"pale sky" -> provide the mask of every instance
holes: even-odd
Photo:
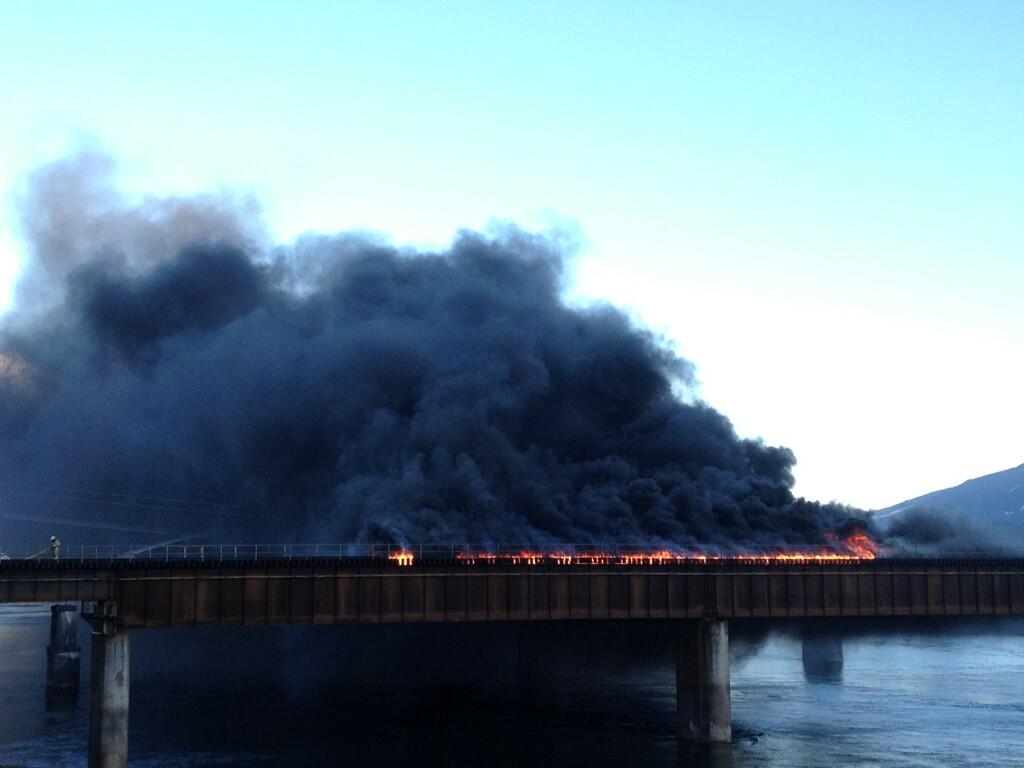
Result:
[[[232,189],[261,198],[272,233],[285,241],[306,230],[375,229],[402,243],[442,245],[459,229],[502,218],[536,228],[567,221],[584,235],[571,295],[611,300],[666,335],[697,366],[702,397],[728,415],[741,434],[788,446],[798,454],[797,493],[874,508],[1024,462],[1024,301],[1024,3],[445,2],[243,3],[58,2],[0,3],[0,293],[8,293],[23,249],[12,202],[26,172],[91,135],[119,160],[126,189],[137,195]]]

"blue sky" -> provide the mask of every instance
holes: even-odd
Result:
[[[576,298],[609,298],[668,336],[698,367],[703,396],[730,416],[740,432],[795,449],[799,493],[874,507],[1024,462],[1024,331],[1024,5],[1017,3],[796,3],[540,2],[470,3],[48,2],[0,3],[0,286],[10,286],[22,250],[13,201],[26,172],[91,135],[119,159],[124,186],[135,195],[233,189],[261,198],[273,234],[286,240],[306,230],[377,229],[401,243],[444,244],[461,227],[481,227],[497,217],[533,227],[578,226],[583,241],[572,291]]]

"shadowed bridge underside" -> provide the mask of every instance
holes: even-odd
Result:
[[[1024,614],[1024,560],[892,559],[802,563],[729,559],[638,564],[505,562],[492,560],[347,558],[337,557],[271,559],[166,560],[119,558],[90,560],[83,557],[76,560],[0,560],[0,602],[83,602],[83,616],[92,626],[92,669],[88,763],[91,768],[127,768],[131,629],[148,627],[363,622],[551,621],[555,620],[676,620],[677,733],[682,740],[718,744],[731,741],[729,618],[879,617],[884,616],[968,616]],[[78,650],[66,629],[70,605],[53,607],[50,656],[76,662],[64,666],[67,686],[77,686]],[[805,637],[805,667],[841,664],[841,640],[834,640],[825,654],[822,638]]]

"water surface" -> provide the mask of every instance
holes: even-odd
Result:
[[[1004,625],[1002,635],[893,634],[847,638],[842,682],[810,682],[804,679],[799,641],[787,636],[771,636],[755,653],[733,662],[734,745],[723,755],[680,753],[673,735],[674,673],[669,664],[650,663],[621,674],[608,673],[606,664],[582,675],[547,669],[546,690],[525,698],[514,674],[496,668],[489,685],[405,685],[406,672],[378,673],[326,687],[316,686],[318,664],[360,666],[367,659],[338,644],[336,659],[307,633],[277,634],[268,641],[297,663],[270,668],[247,636],[186,629],[133,634],[131,765],[135,768],[281,766],[586,766],[621,765],[755,768],[865,768],[869,766],[1024,766],[1024,637],[1019,624]],[[45,606],[0,607],[0,764],[45,768],[84,768],[88,693],[84,687],[77,708],[47,712],[44,681],[49,612]],[[470,677],[481,660],[466,659]],[[425,667],[432,661],[409,654]],[[84,627],[79,642],[89,644]]]

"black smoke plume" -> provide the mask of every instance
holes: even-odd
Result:
[[[695,397],[693,367],[660,338],[611,305],[571,306],[563,299],[568,256],[560,241],[507,226],[484,233],[464,232],[444,251],[403,250],[370,235],[306,236],[287,246],[269,246],[251,204],[221,198],[149,200],[132,207],[117,197],[105,159],[88,153],[36,171],[23,200],[30,263],[0,339],[0,479],[12,510],[103,521],[113,531],[75,534],[79,539],[134,535],[147,530],[227,540],[394,542],[581,542],[726,549],[827,543],[826,533],[851,526],[851,509],[793,498],[791,451],[738,437],[727,418]]]
[[[906,510],[886,521],[885,536],[895,546],[904,551],[926,556],[939,556],[952,553],[961,554],[1008,552],[1014,551],[1015,542],[1007,542],[1000,545],[978,528],[964,515],[920,507]]]

